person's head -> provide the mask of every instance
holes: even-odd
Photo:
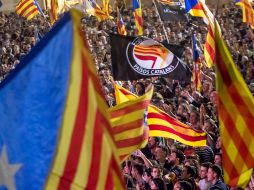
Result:
[[[144,173],[143,174],[143,179],[146,183],[150,183],[150,182],[152,178],[151,171],[150,167],[149,169],[145,169]]]
[[[148,142],[148,148],[151,149],[156,148],[156,147],[159,143],[159,138],[157,137],[149,137]]]
[[[155,178],[151,180],[150,185],[151,190],[166,190],[166,186],[164,182],[161,178]]]
[[[142,164],[137,163],[133,163],[132,166],[131,173],[132,177],[136,179],[142,176],[144,171],[144,168]]]
[[[170,163],[174,165],[178,165],[182,163],[183,163],[184,159],[185,159],[184,156],[183,152],[179,150],[176,150],[172,151],[169,157],[169,159]]]
[[[216,165],[216,164],[212,165],[211,165],[208,170],[207,176],[207,180],[213,183],[217,183],[215,182],[220,178],[222,174],[222,170],[221,170],[220,166]]]
[[[215,145],[216,149],[221,149],[222,145],[221,140],[221,138],[220,135],[217,139],[217,140]]]
[[[155,156],[156,160],[160,161],[164,161],[166,158],[168,154],[168,148],[166,146],[162,145],[157,145],[155,151]]]
[[[208,170],[211,165],[211,163],[210,162],[206,162],[202,164],[201,165],[199,171],[199,175],[201,179],[203,179],[207,177]]]
[[[137,95],[141,96],[142,95],[145,93],[145,87],[143,83],[141,82],[137,82],[136,86],[135,87],[135,88]]]
[[[174,186],[173,190],[192,190],[192,186],[189,182],[185,181],[177,181]]]
[[[195,174],[195,170],[193,166],[191,166],[185,165],[182,170],[181,177],[181,179],[186,180],[187,180],[191,177],[193,177],[197,174]]]
[[[193,125],[196,125],[198,121],[199,117],[199,113],[197,111],[193,110],[190,114],[189,122]]]
[[[220,153],[216,153],[214,157],[214,164],[216,164],[220,166],[222,166],[222,154]]]
[[[162,171],[160,167],[161,166],[153,166],[151,170],[151,176],[154,178],[160,178],[162,175]]]

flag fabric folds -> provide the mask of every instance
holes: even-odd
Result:
[[[87,45],[83,40],[80,23],[81,13],[74,11],[66,13],[53,28],[31,51],[0,85],[0,116],[1,120],[0,131],[0,158],[5,158],[4,163],[0,160],[0,173],[5,176],[1,180],[1,185],[8,189],[28,189],[32,190],[47,189],[123,189],[120,178],[121,174],[118,165],[119,160],[117,156],[107,112],[107,107],[101,92],[95,69]],[[7,163],[11,169],[2,171]]]
[[[107,19],[112,19],[113,17],[108,15],[107,13],[103,11],[99,5],[94,1],[96,0],[87,0],[88,3],[85,5],[87,5],[87,9],[86,11],[90,14],[96,17],[98,20],[100,22]]]
[[[244,22],[248,23],[251,27],[252,28],[254,28],[254,11],[250,2],[248,1],[250,0],[239,0],[235,3],[238,5],[242,7],[242,11],[243,21]]]
[[[173,1],[164,1],[158,0],[160,1],[155,0],[157,1],[154,1],[161,19],[163,21],[187,21],[187,16],[186,16],[184,8],[182,8],[180,1],[177,0]]]
[[[201,92],[202,85],[201,80],[201,65],[202,67],[201,59],[199,55],[199,49],[197,45],[196,39],[193,33],[192,38],[192,47],[193,59],[194,63],[193,64],[192,79],[195,86],[195,89],[200,92]]]
[[[118,35],[114,34],[110,34],[111,51],[112,65],[112,70],[113,76],[115,80],[133,80],[155,76],[160,76],[165,75],[174,79],[183,81],[190,82],[191,78],[191,72],[188,66],[176,56],[169,49],[172,45],[168,47],[165,43],[160,43],[152,39],[144,37],[135,37]]]
[[[122,162],[135,151],[146,146],[148,139],[149,131],[147,127],[144,122],[144,116],[153,94],[153,90],[152,88],[144,95],[127,101],[117,105],[109,109],[110,118],[111,120],[114,137],[116,143],[117,149],[118,154]]]
[[[205,16],[202,6],[199,1],[200,0],[185,0],[185,6],[186,12],[191,14],[192,16],[199,17],[205,17]]]
[[[234,62],[221,36],[220,32],[216,26],[215,31],[216,53],[216,71],[217,89],[219,97],[219,105],[218,110],[219,116],[220,130],[222,142],[222,149],[224,177],[225,183],[231,186],[236,186],[245,188],[250,179],[252,171],[254,167],[254,129],[253,125],[254,121],[254,99],[237,67]]]
[[[143,20],[142,16],[141,1],[139,0],[133,0],[133,12],[135,20],[136,31],[136,35],[143,35]]]
[[[110,7],[109,0],[102,0],[103,6],[102,7],[102,11],[104,11],[108,16],[110,12],[110,9],[109,11]]]
[[[33,18],[37,15],[40,14],[38,7],[36,6],[34,0],[21,0],[16,6],[16,10],[17,14],[23,17],[24,17],[29,20]]]
[[[149,129],[149,136],[154,136],[170,138],[174,139],[184,144],[191,146],[205,146],[206,144],[206,135],[204,132],[200,132],[195,130],[181,122],[170,116],[161,110],[156,107],[152,105],[149,105],[148,110],[147,121]],[[135,99],[136,95],[133,94],[119,85],[115,85],[115,92],[116,100],[117,104],[123,102],[127,101],[131,99]]]
[[[127,33],[124,22],[121,16],[119,9],[117,9],[117,24],[118,34],[123,35],[125,35],[126,37]]]

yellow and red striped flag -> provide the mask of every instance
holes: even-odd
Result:
[[[36,6],[34,0],[21,0],[16,6],[16,10],[17,14],[23,17],[24,17],[29,20],[36,16],[36,15],[40,14],[38,7]]]
[[[217,89],[219,97],[219,104],[218,108],[220,128],[222,143],[223,162],[224,178],[225,182],[229,185],[245,188],[250,179],[252,171],[254,167],[254,115],[254,99],[237,67],[234,62],[223,40],[216,24],[215,32],[216,52],[216,73]]]
[[[250,24],[251,28],[254,28],[254,11],[250,2],[248,1],[250,0],[238,0],[236,4],[242,7],[242,10],[243,22],[245,22],[249,24]]]
[[[61,133],[59,136],[58,146],[53,165],[45,188],[46,190],[59,189],[86,189],[93,190],[124,189],[122,183],[119,165],[120,161],[117,155],[107,108],[99,83],[93,61],[92,60],[87,43],[84,41],[83,34],[81,29],[80,20],[82,16],[80,12],[72,10],[70,16],[64,17],[68,26],[72,26],[72,35],[73,41],[68,45],[72,44],[72,50],[73,54],[71,59],[69,84],[62,123]],[[63,28],[68,32],[70,29]]]
[[[117,105],[109,109],[110,116],[115,142],[116,142],[117,150],[120,160],[123,161],[132,153],[138,149],[142,148],[146,146],[148,140],[149,132],[148,128],[144,122],[144,116],[153,94],[153,87],[144,95],[127,101]]]
[[[127,33],[126,29],[124,23],[124,22],[122,18],[118,8],[117,9],[117,25],[118,33],[122,35],[125,35],[126,37]]]
[[[100,22],[104,20],[111,19],[112,19],[114,18],[102,10],[100,6],[94,1],[96,0],[87,0],[88,4],[87,2],[87,9],[86,11],[90,14],[96,17],[98,20]]]
[[[207,6],[204,1],[200,1],[200,3],[203,9],[204,14],[205,12],[206,18],[207,18],[209,23],[208,28],[208,32],[206,38],[206,40],[204,48],[204,56],[208,67],[212,67],[215,63],[215,41],[214,30],[215,22],[217,25],[217,21],[212,13]],[[220,31],[220,27],[219,29],[218,27],[219,33]],[[217,26],[219,27],[219,25]]]
[[[148,105],[148,112],[147,121],[149,128],[149,136],[155,136],[171,138],[176,140],[184,144],[192,146],[205,146],[206,144],[206,135],[204,132],[200,132],[195,130],[181,122],[170,116],[161,110],[152,105]],[[120,103],[127,101],[131,99],[135,99],[137,96],[133,94],[119,85],[115,85],[115,92],[116,100],[117,104]]]
[[[143,20],[142,16],[141,1],[139,0],[133,0],[133,12],[135,20],[136,32],[137,35],[143,35]]]

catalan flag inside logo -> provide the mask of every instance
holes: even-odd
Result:
[[[236,4],[242,7],[243,22],[245,22],[249,24],[250,24],[251,27],[254,28],[254,11],[250,2],[248,1],[250,0],[240,0],[236,1]]]
[[[250,179],[252,171],[254,167],[254,129],[253,125],[254,121],[254,99],[245,82],[241,74],[237,68],[222,38],[219,30],[215,27],[216,57],[217,88],[219,96],[219,108],[218,106],[220,128],[222,143],[224,179],[227,184],[234,187],[235,186],[245,188]]]
[[[66,13],[53,28],[32,50],[0,86],[0,116],[1,120],[0,131],[0,171],[6,176],[1,179],[1,187],[8,189],[26,189],[33,190],[44,189],[48,190],[59,189],[123,189],[120,177],[121,173],[118,166],[119,160],[117,156],[106,105],[101,90],[87,45],[83,40],[80,23],[81,13],[74,11]],[[10,168],[2,171],[5,167]]]
[[[110,117],[112,124],[112,128],[114,136],[115,142],[116,140],[117,152],[122,162],[132,153],[137,150],[146,146],[148,139],[149,132],[148,128],[144,123],[144,115],[152,97],[153,91],[152,88],[144,95],[127,101],[117,105],[114,107],[109,109]]]
[[[185,6],[186,12],[191,14],[192,16],[199,17],[205,17],[205,15],[203,11],[202,5],[199,2],[199,0],[185,0]]]
[[[192,77],[194,85],[195,85],[195,89],[200,92],[202,87],[201,78],[201,65],[202,67],[201,59],[199,55],[199,49],[197,45],[196,39],[193,33],[192,38],[192,45],[193,61],[194,61],[193,66],[193,73]]]
[[[156,107],[152,105],[148,105],[148,112],[147,121],[149,128],[149,136],[154,136],[171,138],[176,140],[184,144],[192,146],[205,146],[206,144],[206,135],[204,132],[200,132],[193,129],[181,122],[170,116],[161,110]],[[132,99],[136,98],[136,95],[133,94],[119,85],[115,85],[115,91],[116,99],[117,103],[119,103]]]
[[[29,20],[36,16],[36,15],[40,14],[39,10],[34,1],[35,0],[21,0],[16,6],[16,10],[17,14],[23,17],[24,17]]]
[[[141,4],[141,0],[133,0],[133,12],[135,20],[136,30],[136,34],[139,35],[143,35],[143,22],[142,13]]]

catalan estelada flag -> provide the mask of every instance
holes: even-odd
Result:
[[[192,79],[195,86],[195,89],[200,92],[201,92],[202,85],[201,80],[201,67],[202,65],[201,58],[200,58],[198,49],[199,49],[197,45],[196,39],[193,33],[192,38],[192,47],[193,59],[194,63],[193,64]]]
[[[144,95],[127,101],[117,105],[109,109],[110,116],[115,142],[116,142],[117,150],[120,160],[123,161],[135,151],[141,148],[145,147],[148,141],[149,132],[148,128],[144,123],[144,116],[153,94],[153,90],[152,88]]]
[[[143,35],[143,22],[142,13],[141,4],[141,0],[133,0],[133,12],[135,20],[136,31],[136,35]]]
[[[117,9],[117,24],[118,34],[123,35],[127,35],[127,33],[124,22],[119,11],[119,9]]]
[[[243,22],[245,22],[249,24],[250,24],[251,27],[254,28],[254,11],[250,2],[248,1],[250,0],[240,0],[236,1],[236,4],[242,7]]]
[[[87,9],[86,11],[90,14],[96,17],[98,20],[100,22],[107,19],[112,19],[113,17],[108,15],[107,13],[103,11],[97,3],[93,0],[87,0],[88,4],[87,2]]]
[[[205,146],[206,144],[206,135],[204,132],[200,132],[195,130],[181,122],[170,116],[161,110],[156,107],[152,105],[148,105],[148,112],[147,121],[149,129],[149,136],[154,136],[171,138],[176,140],[184,144],[192,146]],[[133,94],[119,85],[115,85],[115,92],[116,100],[117,104],[123,102],[127,101],[130,99],[135,99],[137,96]]]
[[[31,51],[0,86],[0,117],[1,121],[0,130],[0,171],[3,175],[1,179],[1,187],[8,189],[26,189],[33,190],[44,189],[48,190],[61,189],[106,189],[122,189],[121,174],[118,166],[119,160],[117,156],[106,105],[103,97],[94,66],[88,48],[87,43],[83,41],[83,35],[80,24],[81,13],[73,11],[70,13],[66,13],[52,29]]]
[[[192,16],[199,17],[205,17],[205,15],[201,4],[200,4],[199,0],[185,0],[185,8],[186,12],[191,14]]]
[[[35,0],[20,0],[20,1],[16,6],[16,13],[21,16],[24,17],[29,20],[33,18],[37,15],[40,14],[39,10],[34,1]]]
[[[254,116],[254,99],[237,67],[234,62],[223,40],[219,31],[216,26],[215,31],[216,53],[216,73],[217,89],[219,97],[218,111],[222,144],[224,179],[227,184],[231,186],[236,186],[245,188],[250,179],[252,171],[254,167]]]

